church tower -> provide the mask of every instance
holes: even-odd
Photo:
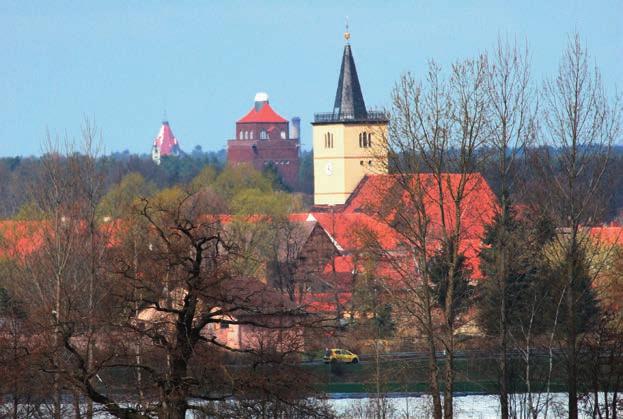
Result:
[[[344,35],[346,42],[344,49],[333,112],[315,114],[313,124],[314,180],[314,205],[343,205],[364,176],[368,174],[387,174],[387,132],[388,116],[383,112],[366,110],[366,108],[349,42],[350,36],[348,30]]]

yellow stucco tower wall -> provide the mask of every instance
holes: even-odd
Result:
[[[314,179],[314,205],[329,205],[344,204],[358,184],[366,174],[387,174],[387,123],[376,121],[356,123],[352,122],[323,124],[313,123]]]

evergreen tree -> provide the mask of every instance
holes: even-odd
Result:
[[[497,214],[492,224],[486,227],[485,236],[483,241],[484,245],[480,255],[482,273],[485,278],[477,287],[477,302],[479,314],[479,323],[487,335],[498,336],[507,328],[511,332],[521,321],[522,304],[526,304],[527,292],[535,278],[538,268],[535,264],[534,253],[531,248],[528,228],[518,220],[514,209],[510,207],[508,211]],[[501,308],[505,309],[502,316],[500,312]],[[505,320],[505,324],[500,323]]]
[[[458,316],[465,312],[471,303],[471,299],[473,295],[473,287],[470,283],[472,271],[466,264],[466,256],[459,252],[455,270],[452,276],[454,289],[454,293],[451,310],[452,314],[452,318],[446,321],[456,320]],[[446,299],[451,266],[450,257],[454,243],[448,245],[442,246],[432,258],[429,263],[429,275],[431,279],[433,290],[433,295],[437,297],[437,302],[442,309],[446,310]]]

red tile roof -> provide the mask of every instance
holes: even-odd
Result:
[[[589,234],[600,242],[611,245],[617,244],[618,245],[623,245],[623,227],[617,226],[603,226],[601,227],[593,227],[589,229]]]
[[[461,225],[461,235],[460,250],[467,258],[467,265],[472,270],[472,279],[480,279],[479,253],[482,246],[481,239],[484,234],[485,226],[492,221],[497,209],[497,199],[481,174],[470,174],[464,179],[459,174],[442,174],[442,191],[440,195],[435,177],[431,174],[410,175],[401,177],[397,175],[368,175],[360,183],[344,206],[334,208],[332,212],[316,212],[310,213],[332,237],[344,252],[355,251],[368,243],[378,244],[385,252],[393,252],[392,260],[378,261],[374,268],[376,275],[384,277],[399,286],[413,272],[412,259],[401,244],[408,242],[395,228],[397,208],[402,207],[413,212],[413,202],[421,198],[429,221],[430,241],[428,245],[431,254],[438,250],[443,231],[442,213],[445,220],[446,229],[450,230],[455,227],[456,210],[454,197],[460,187],[464,187],[465,195],[458,209]],[[364,264],[354,261],[351,256],[334,259],[336,273],[344,275],[337,279],[343,281],[342,288],[348,288],[346,275],[352,273],[353,269],[364,273]],[[325,268],[325,274],[334,270],[331,262]],[[418,191],[418,197],[409,196],[410,191]]]
[[[361,247],[372,240],[377,241],[386,249],[393,249],[397,247],[399,242],[397,233],[389,225],[366,214],[362,213],[349,213],[341,212],[335,213],[317,212],[311,214],[321,225],[326,232],[331,235],[340,247],[344,250],[353,250]]]
[[[15,258],[22,259],[41,249],[41,248],[50,237],[53,237],[54,231],[46,221],[39,221],[37,220],[25,221],[4,220],[0,222],[0,258]],[[120,220],[114,220],[101,224],[98,228],[100,237],[99,238],[106,247],[113,247],[119,245],[127,232],[127,229]],[[76,233],[84,232],[86,227],[84,222],[78,221],[72,225],[76,229]]]
[[[288,121],[282,117],[275,112],[268,103],[264,103],[258,112],[254,107],[243,117],[236,122],[238,123],[285,123]]]
[[[348,292],[327,292],[325,293],[313,293],[305,295],[303,301],[307,312],[312,313],[336,313],[339,304],[344,311],[344,306],[352,300],[352,293]]]
[[[438,189],[438,184],[435,175],[428,173],[409,175],[368,175],[362,181],[346,204],[344,213],[352,213],[363,212],[389,221],[394,213],[397,206],[413,207],[413,201],[421,199],[430,222],[430,229],[435,233],[441,233],[442,223],[442,207],[447,229],[452,229],[456,222],[455,217],[456,209],[454,199],[462,185],[464,192],[464,197],[458,209],[460,216],[462,234],[463,238],[473,239],[482,237],[485,225],[493,220],[497,206],[497,199],[483,177],[478,173],[468,174],[466,179],[459,174],[445,173],[441,175],[442,193]],[[414,193],[418,196],[409,196]]]
[[[0,222],[0,258],[22,258],[27,256],[39,249],[43,243],[45,224],[40,221],[18,221],[6,220]]]

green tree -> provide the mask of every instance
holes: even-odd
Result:
[[[45,214],[41,211],[33,201],[30,201],[25,203],[19,208],[17,212],[13,218],[16,220],[42,220],[45,218]]]
[[[298,183],[300,191],[306,194],[312,194],[313,192],[314,175],[313,172],[313,151],[302,151],[300,155],[300,163],[298,177]]]
[[[206,165],[193,179],[190,183],[190,187],[191,191],[197,191],[202,188],[207,187],[212,185],[216,179],[217,175],[217,170],[215,166],[210,165]]]
[[[482,273],[485,279],[478,284],[477,290],[479,314],[479,323],[488,336],[497,336],[506,335],[522,324],[523,306],[529,298],[528,291],[534,281],[538,280],[537,276],[544,259],[538,255],[538,242],[534,241],[536,232],[530,231],[530,227],[519,221],[514,210],[510,206],[508,211],[497,214],[492,224],[487,226],[483,243],[485,245],[480,254]],[[543,232],[544,240],[547,232]]]
[[[232,198],[240,191],[246,189],[256,189],[263,192],[270,192],[274,190],[273,185],[273,180],[265,176],[260,172],[248,165],[240,165],[236,166],[229,166],[221,172],[214,182],[213,187],[216,192],[227,202],[231,202]]]
[[[114,219],[126,217],[133,205],[142,197],[147,197],[153,195],[156,190],[155,185],[147,181],[138,173],[133,172],[128,174],[121,180],[119,184],[110,189],[108,192],[100,201],[97,208],[97,212],[100,217],[110,217]]]

